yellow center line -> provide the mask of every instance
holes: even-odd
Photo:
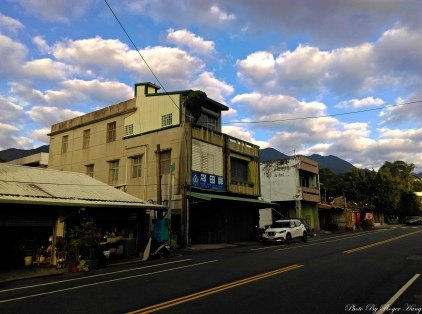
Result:
[[[422,230],[418,230],[420,231],[417,231],[406,234],[392,238],[374,243],[360,247],[344,251],[341,253],[346,253],[348,254],[363,250],[377,246],[391,242],[397,240],[422,232]]]
[[[214,294],[243,285],[259,280],[286,272],[303,267],[305,265],[299,265],[297,264],[286,267],[272,271],[246,278],[236,281],[212,288],[195,293],[182,297],[178,298],[154,305],[130,312],[127,314],[144,313],[150,313],[168,308],[180,304],[188,302],[210,295]]]

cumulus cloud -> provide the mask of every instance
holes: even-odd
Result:
[[[0,57],[1,63],[0,72],[0,76],[4,78],[8,78],[17,76],[20,74],[21,66],[28,52],[26,47],[22,44],[13,40],[10,38],[1,34],[0,35]]]
[[[15,35],[16,34],[20,31],[22,31],[25,27],[20,21],[5,15],[0,12],[0,32],[7,32]]]
[[[0,96],[0,109],[1,113],[0,118],[0,122],[14,121],[18,121],[22,118],[24,117],[24,109],[23,107],[19,105],[14,103],[5,97],[1,95]]]
[[[25,137],[21,136],[20,134],[22,130],[15,126],[7,124],[0,122],[0,150],[11,148],[32,148],[32,139]]]
[[[228,13],[222,10],[221,9],[221,8],[216,5],[212,5],[209,9],[209,14],[219,22],[223,22],[235,20],[236,18],[236,16],[232,13]]]
[[[119,75],[124,71],[131,74],[135,77],[149,77],[154,80],[153,76],[143,60],[143,59],[147,62],[149,66],[165,85],[167,87],[185,88],[189,79],[204,67],[204,62],[200,59],[190,55],[181,49],[161,46],[147,47],[140,50],[142,57],[134,50],[130,50],[128,46],[119,40],[109,39],[105,39],[98,37],[79,40],[67,40],[56,43],[52,48],[52,53],[56,59],[87,71],[114,77]]]
[[[72,111],[72,110],[55,107],[50,107],[34,106],[28,111],[28,115],[30,116],[33,121],[45,127],[49,127],[53,124],[73,118],[85,114],[84,112],[76,111]]]
[[[41,36],[35,36],[32,41],[37,47],[40,52],[44,54],[50,52],[50,48],[46,40]]]
[[[288,94],[299,97],[314,97],[331,93],[341,98],[353,95],[368,94],[376,89],[388,87],[394,90],[413,90],[422,84],[422,80],[419,74],[422,70],[422,35],[406,28],[398,28],[387,31],[375,43],[365,43],[355,46],[322,51],[318,47],[306,45],[300,45],[293,50],[284,51],[277,56],[267,51],[260,51],[251,53],[242,60],[237,60],[236,64],[239,77],[246,86],[257,88],[258,85],[261,91]]]
[[[111,105],[115,102],[119,102],[133,97],[133,89],[125,84],[116,81],[104,82],[97,80],[86,81],[74,79],[61,82],[60,84],[61,88],[56,90],[51,90],[41,91],[29,85],[18,84],[16,83],[11,84],[11,90],[22,103],[29,104],[36,106],[43,106],[66,107],[64,106],[89,108],[89,106]]]
[[[335,106],[336,108],[353,109],[359,109],[359,108],[375,106],[375,107],[380,106],[384,104],[384,102],[381,98],[375,97],[375,98],[370,96],[362,99],[352,99],[347,101],[343,101],[339,103],[339,104]]]
[[[84,13],[90,5],[91,1],[87,0],[76,0],[72,1],[62,0],[53,0],[55,1],[47,0],[11,0],[21,6],[24,11],[32,16],[46,21],[65,22],[69,22],[71,19],[78,18]]]
[[[179,47],[184,47],[188,48],[191,52],[196,53],[202,55],[207,55],[211,54],[215,52],[215,45],[213,41],[207,41],[191,32],[185,29],[179,30],[175,30],[171,28],[167,31],[168,33],[167,38],[169,42],[173,43]]]
[[[35,79],[52,80],[62,80],[75,72],[76,72],[74,68],[64,63],[54,61],[48,58],[44,58],[26,62],[23,66],[22,70],[27,77],[31,77]]]
[[[182,2],[184,3],[182,4],[176,1],[124,1],[123,6],[126,10],[128,12],[132,14],[141,14],[146,15],[156,21],[166,21],[166,23],[171,22],[176,25],[181,25],[194,24],[205,29],[214,28],[223,28],[237,20],[236,15],[228,9],[221,7],[225,4],[217,5],[216,6],[215,1],[201,1],[190,0]]]
[[[208,97],[220,102],[225,103],[225,96],[229,96],[234,92],[234,88],[230,85],[226,83],[215,78],[213,74],[209,72],[204,72],[197,76],[199,77],[190,84],[192,84],[191,89],[198,89],[206,92]]]
[[[315,101],[310,102],[300,101],[292,96],[274,94],[270,95],[263,94],[256,92],[257,93],[242,94],[236,95],[231,101],[232,103],[237,105],[237,107],[251,114],[252,114],[251,119],[261,121],[267,120],[269,121],[280,120],[278,121],[298,119],[309,117],[318,116],[325,114],[326,107],[323,103]]]
[[[382,118],[381,124],[387,125],[404,124],[411,122],[415,123],[416,126],[422,127],[422,121],[420,118],[422,115],[422,106],[420,105],[422,101],[422,91],[418,90],[407,99],[399,98],[395,106],[390,106],[383,109],[380,114],[381,120]]]
[[[37,142],[46,143],[44,144],[49,144],[50,140],[49,136],[46,134],[49,134],[51,132],[51,128],[41,128],[43,129],[38,129],[33,131],[32,134],[33,139]]]

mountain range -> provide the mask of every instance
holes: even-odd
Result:
[[[11,148],[1,151],[0,152],[0,158],[4,161],[8,161],[17,159],[21,158],[42,152],[47,153],[49,152],[49,145],[44,145],[37,148],[28,150],[22,149]]]
[[[336,174],[344,173],[352,169],[354,166],[350,163],[342,159],[332,155],[326,156],[322,156],[318,154],[314,154],[307,157],[319,163],[319,169],[327,168]],[[21,158],[38,153],[42,152],[49,153],[49,145],[44,145],[34,149],[30,149],[28,150],[12,148],[0,151],[0,159],[4,161],[8,161],[17,159]],[[260,149],[260,162],[279,160],[285,159],[291,157],[284,154],[273,148],[266,148],[264,149]],[[420,173],[415,175],[419,176],[418,177],[422,178],[422,173]]]
[[[354,166],[350,163],[344,160],[332,155],[326,156],[322,156],[318,154],[314,154],[306,157],[312,160],[316,161],[319,165],[319,169],[327,168],[333,172],[333,173],[338,174],[350,171]],[[260,149],[260,162],[262,162],[285,159],[291,157],[284,154],[273,148],[266,148],[264,149]]]

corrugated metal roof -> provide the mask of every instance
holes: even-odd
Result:
[[[151,204],[99,181],[84,174],[50,169],[29,167],[0,163],[0,203],[41,203],[50,205],[73,206],[100,207],[136,207],[162,209],[167,208],[163,206]]]

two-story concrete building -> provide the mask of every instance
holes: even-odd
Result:
[[[179,243],[186,245],[191,240],[195,242],[221,242],[247,240],[252,236],[253,226],[257,224],[259,207],[269,207],[266,202],[260,200],[259,147],[252,144],[221,133],[221,111],[227,111],[228,107],[207,97],[204,93],[188,90],[165,93],[158,93],[159,87],[151,83],[135,84],[135,96],[131,99],[51,126],[50,138],[49,168],[85,173],[95,178],[151,203],[168,205],[172,210],[172,230]],[[151,220],[158,214],[152,211],[148,213]]]
[[[320,201],[319,174],[318,163],[306,157],[298,155],[287,159],[263,162],[260,166],[261,176],[261,188],[263,197],[272,201],[280,205],[277,211],[288,217],[302,218],[306,220],[312,229],[319,230],[318,205]]]

